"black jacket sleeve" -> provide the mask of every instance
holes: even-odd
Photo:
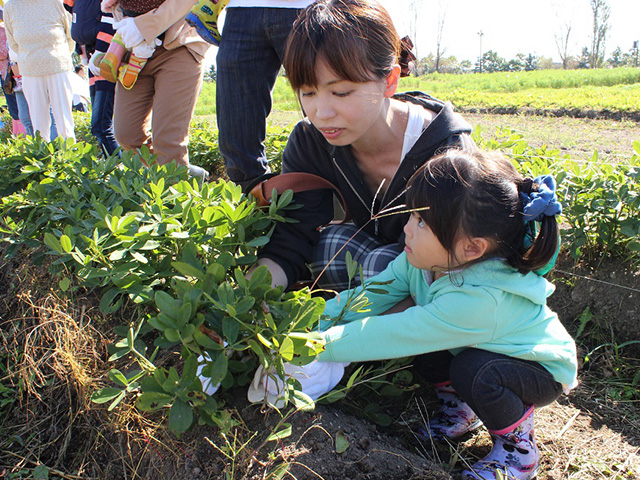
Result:
[[[260,257],[271,259],[280,265],[286,273],[289,285],[309,276],[307,265],[311,260],[313,250],[318,241],[320,227],[329,223],[333,218],[333,193],[327,189],[295,193],[293,203],[301,207],[286,213],[293,223],[282,223],[277,225],[269,243],[261,250]],[[334,183],[329,151],[316,141],[312,126],[307,121],[300,121],[294,129],[284,150],[282,172],[304,172],[318,175]]]

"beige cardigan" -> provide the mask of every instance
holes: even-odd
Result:
[[[22,75],[34,77],[61,73],[71,70],[73,66],[71,54],[74,50],[75,44],[71,38],[71,16],[64,8],[61,0],[8,0],[5,5],[4,16],[5,28],[10,48],[17,54],[17,61]]]
[[[135,23],[146,41],[150,42],[165,31],[163,44],[164,48],[171,50],[185,45],[198,62],[201,62],[210,45],[203,40],[192,26],[188,25],[185,21],[186,16],[195,4],[197,0],[166,0],[162,5],[145,14],[135,17]],[[117,22],[123,18],[122,12],[117,7],[114,13],[114,18]]]

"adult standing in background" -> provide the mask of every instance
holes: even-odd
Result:
[[[113,12],[115,21],[114,25],[127,49],[133,49],[145,42],[150,45],[159,37],[163,44],[157,47],[141,71],[133,87],[127,90],[119,81],[116,86],[114,122],[116,140],[125,149],[136,149],[146,144],[157,156],[157,163],[164,164],[174,161],[180,165],[188,166],[191,175],[207,178],[208,172],[199,167],[189,164],[188,151],[188,131],[202,83],[204,56],[209,46],[185,20],[186,15],[194,5],[195,0],[155,0],[144,2],[134,0],[120,1]],[[138,15],[135,7],[140,3],[149,11]]]
[[[9,68],[9,52],[4,24],[2,18],[4,6],[2,0],[0,0],[0,83],[5,97],[8,110],[13,122],[12,131],[14,135],[22,133],[25,133],[24,128],[20,122],[17,101],[14,92],[8,92],[5,88],[4,81],[7,75]]]
[[[113,28],[113,17],[111,13],[105,13],[101,11],[101,0],[64,0],[65,6],[73,15],[73,20],[71,30],[72,38],[80,45],[86,56],[90,58],[88,67],[89,71],[89,84],[91,107],[91,131],[106,154],[112,155],[119,146],[115,138],[113,123],[115,88],[115,84],[107,81],[101,77],[99,65],[95,65],[95,61],[106,52],[115,32]]]
[[[8,0],[5,5],[4,17],[7,36],[10,48],[17,56],[17,61],[22,76],[24,93],[27,101],[34,130],[39,131],[44,141],[50,141],[51,111],[52,111],[60,137],[75,139],[72,111],[72,98],[71,79],[73,64],[71,55],[74,49],[74,43],[71,37],[71,17],[65,10],[61,0]]]
[[[287,37],[300,11],[311,4],[314,0],[231,0],[228,6],[217,57],[216,102],[219,148],[225,162],[227,174],[232,181],[246,187],[259,178],[270,172],[265,151],[264,142],[266,135],[266,119],[272,108],[272,91],[283,60]]]

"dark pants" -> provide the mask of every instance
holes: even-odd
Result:
[[[108,155],[112,155],[119,146],[115,138],[113,123],[114,104],[115,90],[96,90],[92,100],[91,131],[98,141],[101,147]]]
[[[500,430],[512,425],[522,418],[528,407],[532,405],[539,407],[549,404],[558,398],[562,392],[562,387],[545,368],[537,362],[522,360],[480,349],[468,348],[454,357],[449,351],[434,352],[416,357],[414,363],[416,370],[429,382],[438,383],[450,380],[454,388],[464,401],[468,403],[489,430]]]
[[[287,37],[300,10],[293,8],[242,7],[227,9],[224,29],[216,59],[217,63],[216,104],[220,151],[224,159],[228,176],[233,182],[245,185],[269,171],[264,144],[266,136],[266,119],[272,108],[271,94],[283,59]]]

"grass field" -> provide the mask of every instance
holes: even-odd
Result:
[[[502,72],[486,74],[460,75],[444,75],[434,74],[419,78],[411,77],[401,79],[399,91],[421,90],[443,100],[452,102],[459,109],[473,109],[498,113],[513,113],[529,112],[562,116],[621,119],[625,118],[640,119],[640,69],[562,70],[555,70],[509,73]],[[298,103],[285,78],[279,76],[273,95],[273,110],[278,111],[294,111],[298,109]],[[204,84],[196,109],[196,115],[215,115],[215,83]]]

